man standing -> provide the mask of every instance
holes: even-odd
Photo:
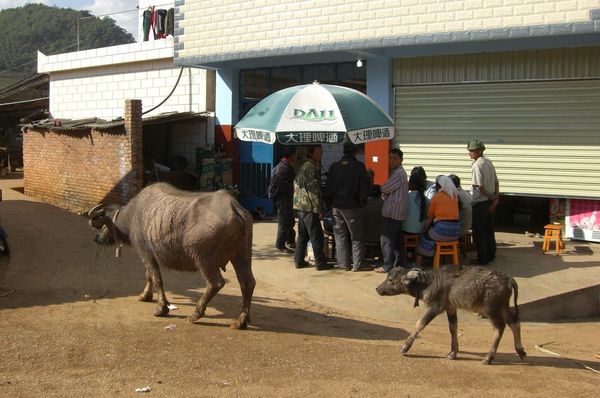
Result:
[[[473,264],[485,265],[495,260],[496,244],[494,233],[494,213],[499,201],[499,183],[494,166],[490,160],[483,155],[486,146],[478,140],[472,140],[468,144],[469,157],[473,160],[472,169],[472,201],[473,205],[472,220],[473,241],[477,251],[478,258],[472,261]]]
[[[322,147],[318,145],[307,147],[307,161],[299,168],[294,184],[293,208],[299,211],[298,232],[298,237],[295,252],[295,264],[296,268],[304,268],[307,264],[304,259],[306,254],[307,245],[310,240],[314,253],[316,268],[319,271],[333,268],[333,265],[327,263],[324,251],[324,236],[320,220],[325,214],[325,208],[321,194],[320,175],[320,169],[319,164],[322,157]]]
[[[407,175],[402,165],[403,159],[403,153],[399,148],[395,148],[390,151],[389,158],[390,167],[392,171],[390,177],[381,187],[382,198],[384,199],[382,211],[382,231],[380,240],[384,263],[383,267],[375,268],[376,272],[385,273],[389,272],[392,268],[398,266],[403,267],[405,262],[405,254],[403,226],[403,221],[406,217],[408,198],[408,182]]]
[[[283,157],[273,170],[268,188],[268,194],[273,203],[277,213],[278,224],[276,242],[275,246],[280,251],[286,253],[293,253],[294,251],[286,246],[286,242],[292,246],[295,244],[295,239],[293,209],[293,183],[295,176],[295,172],[293,166],[296,161],[296,151],[295,147],[283,146]]]
[[[334,223],[334,233],[336,245],[336,255],[339,267],[346,270],[361,271],[370,269],[364,265],[366,248],[364,232],[365,224],[365,208],[367,204],[370,183],[368,174],[365,165],[355,158],[357,148],[352,142],[346,142],[343,148],[344,155],[341,160],[333,163],[329,168],[326,186],[326,199],[333,209]],[[352,253],[349,246],[348,238],[352,241]],[[351,256],[354,261],[354,267],[351,269]]]

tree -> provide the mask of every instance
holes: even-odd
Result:
[[[100,18],[94,17],[87,11],[79,11],[68,8],[50,7],[40,4],[30,4],[23,7],[8,9],[0,11],[0,55],[0,76],[6,71],[10,69],[14,72],[21,72],[25,74],[36,73],[37,50],[47,55],[77,51],[77,22],[80,18],[79,41],[81,50],[131,43],[135,41],[132,35],[117,25],[114,20],[108,17]]]

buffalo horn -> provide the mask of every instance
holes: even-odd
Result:
[[[104,204],[100,203],[85,213],[89,218],[93,219],[104,215],[105,213]]]

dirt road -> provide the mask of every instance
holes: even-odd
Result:
[[[491,344],[492,328],[484,321],[459,323],[461,358],[455,362],[443,359],[449,348],[449,335],[442,319],[426,329],[407,357],[397,352],[401,342],[413,328],[413,322],[390,322],[341,313],[279,287],[258,282],[252,310],[252,326],[246,331],[231,330],[226,325],[236,317],[240,304],[239,289],[231,268],[225,275],[229,282],[211,303],[207,316],[196,325],[185,322],[204,286],[199,275],[162,271],[169,300],[179,308],[163,319],[151,316],[155,305],[135,300],[144,285],[143,269],[133,250],[124,250],[122,259],[114,260],[112,251],[97,251],[85,219],[19,195],[7,198],[0,205],[3,224],[9,232],[14,256],[0,285],[2,291],[17,290],[0,301],[0,397],[95,397],[140,396],[134,389],[149,386],[152,390],[147,396],[176,397],[225,396],[442,396],[453,394],[465,396],[599,396],[600,375],[583,368],[577,361],[600,369],[594,357],[599,352],[599,322],[540,324],[523,324],[523,339],[530,358],[521,363],[511,349],[512,336],[508,330],[501,344],[496,366],[483,366],[480,361]],[[558,358],[535,350],[533,346],[550,342],[545,348],[563,354]],[[341,280],[335,288],[352,299],[352,287]],[[255,267],[266,266],[257,259]],[[175,324],[175,330],[164,329]]]

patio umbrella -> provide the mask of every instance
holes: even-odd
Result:
[[[321,84],[316,82],[312,84],[295,86],[275,92],[256,104],[239,122],[235,127],[237,137],[241,140],[273,144],[276,140],[285,145],[300,145],[324,143],[334,144],[343,142],[346,135],[351,142],[358,144],[372,141],[392,139],[394,135],[394,122],[371,98],[356,90],[340,86]]]

